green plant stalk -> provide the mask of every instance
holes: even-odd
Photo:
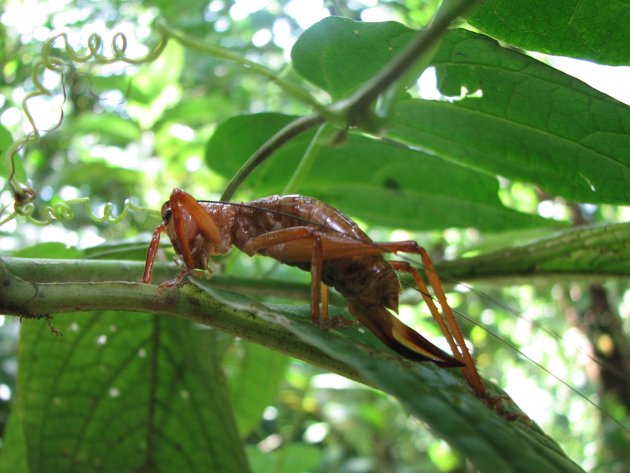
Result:
[[[289,181],[283,190],[284,195],[297,193],[306,176],[312,167],[321,148],[324,139],[330,132],[332,128],[329,124],[325,123],[321,125],[311,141]]]
[[[33,283],[102,282],[114,281],[121,282],[141,282],[145,262],[124,260],[96,260],[66,259],[60,260],[11,257],[0,257],[0,265],[3,261],[14,276],[27,280]],[[256,296],[265,296],[310,302],[310,284],[297,282],[260,278],[227,275],[223,274],[213,274],[212,279],[212,286],[220,289],[224,289]],[[153,283],[160,283],[174,278],[180,269],[173,263],[161,263],[154,266]],[[342,297],[332,291],[329,295],[329,302],[334,305],[345,306],[346,302]]]
[[[0,313],[28,318],[39,318],[61,313],[94,310],[114,310],[139,312],[178,317],[216,328],[239,337],[300,359],[365,384],[369,384],[354,370],[294,336],[284,327],[264,321],[248,310],[238,310],[221,303],[191,285],[186,285],[177,289],[159,292],[156,286],[123,280],[129,277],[130,266],[121,268],[119,281],[94,282],[97,272],[85,274],[87,281],[69,282],[42,282],[42,269],[51,269],[53,276],[59,272],[51,268],[59,261],[30,260],[31,269],[25,274],[25,264],[14,275],[14,265],[19,265],[18,258],[2,258],[0,262]],[[108,276],[114,278],[116,274],[115,268],[111,267]],[[257,309],[265,311],[265,307],[261,305]]]
[[[298,118],[287,125],[275,134],[256,151],[244,164],[231,179],[228,184],[220,199],[222,201],[229,201],[245,179],[270,156],[278,149],[291,139],[297,136],[303,132],[325,121],[319,114],[312,114],[307,116]]]
[[[297,86],[280,78],[277,72],[263,66],[247,59],[241,55],[234,53],[228,49],[215,45],[206,42],[202,43],[197,39],[190,38],[181,33],[170,28],[162,22],[157,26],[160,30],[165,32],[185,47],[209,54],[217,58],[233,62],[246,68],[256,74],[266,78],[277,84],[282,90],[312,109],[325,113],[325,107],[312,97],[309,93]]]

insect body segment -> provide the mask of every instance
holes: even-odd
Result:
[[[177,253],[181,255],[186,266],[176,280],[163,284],[170,286],[179,283],[192,269],[206,269],[210,255],[227,254],[233,245],[249,255],[262,254],[311,273],[311,309],[313,322],[324,327],[346,325],[349,320],[328,318],[326,287],[333,287],[347,300],[350,313],[389,347],[408,359],[432,362],[440,366],[461,367],[468,382],[479,396],[488,397],[464,342],[464,338],[447,302],[438,277],[425,250],[413,241],[379,243],[373,241],[351,220],[336,209],[316,199],[299,196],[270,196],[244,204],[198,201],[182,190],[175,189],[162,209],[163,223],[156,228],[149,248],[143,281],[151,283],[153,265],[161,232],[167,232]],[[389,311],[397,312],[401,287],[395,271],[410,273],[432,314],[450,344],[453,356],[443,351],[393,316]],[[385,261],[383,254],[400,252],[421,255],[430,284],[442,308],[443,314],[439,311],[420,274],[409,263],[402,261]]]

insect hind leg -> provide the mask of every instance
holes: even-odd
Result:
[[[413,241],[384,243],[376,243],[386,251],[395,253],[400,252],[419,254],[423,262],[427,279],[434,292],[442,311],[438,309],[420,273],[407,262],[399,261],[393,261],[389,262],[395,270],[408,273],[414,278],[415,283],[432,315],[448,342],[454,356],[464,364],[462,371],[467,381],[476,394],[483,398],[488,396],[487,391],[475,366],[471,355],[467,347],[460,327],[446,298],[440,279],[426,250]]]

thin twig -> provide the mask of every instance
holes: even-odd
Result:
[[[245,179],[261,164],[272,154],[287,142],[310,128],[322,123],[325,120],[318,114],[312,114],[307,116],[298,118],[287,125],[275,134],[256,151],[238,171],[228,184],[220,200],[228,202],[231,199],[235,192]]]
[[[298,86],[280,78],[279,74],[275,71],[253,61],[249,60],[242,55],[235,53],[229,49],[194,38],[189,37],[167,26],[163,21],[158,24],[159,29],[166,33],[171,37],[185,47],[209,54],[214,57],[235,63],[244,67],[258,75],[266,78],[278,85],[283,91],[303,103],[307,106],[324,113],[325,107],[316,100],[306,91]]]

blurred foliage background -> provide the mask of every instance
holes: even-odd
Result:
[[[218,199],[234,167],[229,165],[235,154],[208,156],[207,147],[219,125],[233,116],[264,112],[301,115],[311,112],[308,106],[240,64],[171,40],[157,60],[145,64],[73,62],[56,43],[55,54],[74,66],[62,75],[46,71],[41,79],[51,94],[32,98],[27,104],[42,137],[24,148],[16,173],[37,191],[40,207],[89,195],[92,212],[101,216],[107,203],[113,203],[113,214],[121,213],[127,199],[141,207],[157,210],[176,186],[202,199]],[[542,280],[481,281],[473,290],[464,285],[448,296],[458,311],[476,322],[466,328],[484,377],[497,381],[582,467],[599,471],[624,471],[628,435],[604,418],[599,411],[554,377],[561,378],[618,418],[624,420],[628,402],[628,322],[630,302],[627,280]],[[22,100],[34,87],[31,73],[46,40],[59,31],[68,31],[68,42],[80,52],[93,32],[103,36],[105,54],[111,54],[110,40],[117,31],[127,35],[127,57],[137,58],[147,54],[158,40],[154,23],[159,19],[196,41],[220,46],[239,56],[271,68],[288,81],[299,82],[306,91],[325,103],[326,93],[300,79],[290,62],[291,47],[305,30],[326,16],[337,15],[364,21],[396,20],[416,30],[427,25],[439,1],[286,1],[192,0],[183,5],[169,1],[60,1],[48,2],[5,0],[0,25],[0,116],[2,148],[32,131],[22,111]],[[239,425],[253,471],[323,471],[358,472],[467,471],[467,464],[388,396],[297,361],[219,334],[215,340],[224,347],[224,367]],[[29,257],[143,259],[150,233],[158,221],[155,214],[132,210],[118,223],[94,222],[81,206],[73,206],[74,216],[39,227],[19,217],[0,227],[1,253]],[[470,228],[392,228],[361,214],[359,219],[375,240],[414,239],[426,246],[437,261],[526,241],[554,231],[553,225],[497,233]],[[499,178],[498,194],[505,207],[572,225],[622,222],[629,217],[627,206],[577,203],[551,195],[531,184]],[[15,393],[16,355],[19,321],[0,316],[0,433],[5,427]],[[226,274],[307,282],[309,276],[260,258],[248,259],[234,253],[221,263]],[[549,375],[483,330],[484,326],[508,340],[556,375]],[[602,379],[602,370],[578,350],[600,353],[618,366]],[[413,295],[400,315],[431,333],[433,328],[424,326]],[[268,189],[255,183],[242,188],[237,198],[247,200],[263,196]],[[257,367],[274,364],[275,378],[256,379]],[[1,204],[10,207],[12,199],[3,170]],[[424,75],[415,94],[430,94],[430,78]],[[266,123],[241,123],[243,134],[253,133]],[[238,398],[242,391],[260,391],[258,402]],[[255,413],[237,417],[249,409]],[[333,165],[324,172],[336,173]]]

